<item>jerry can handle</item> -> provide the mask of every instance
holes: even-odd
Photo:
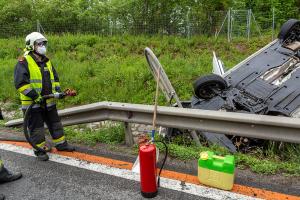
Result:
[[[213,155],[212,157],[219,160],[224,160],[225,157],[220,156],[216,155]]]

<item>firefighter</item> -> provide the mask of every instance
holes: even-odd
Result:
[[[14,174],[4,167],[2,160],[0,158],[0,184],[13,181],[20,179],[22,176],[22,174],[20,173],[16,173]],[[6,197],[2,194],[0,194],[0,200],[4,200],[5,198]]]
[[[25,40],[26,46],[24,55],[20,57],[15,67],[14,76],[14,80],[15,86],[20,95],[23,113],[25,113],[26,109],[34,102],[32,109],[28,127],[31,134],[31,140],[39,147],[44,149],[45,151],[40,151],[34,150],[34,154],[37,156],[38,160],[47,161],[49,158],[47,154],[51,149],[45,144],[45,135],[44,122],[46,123],[56,148],[59,151],[74,151],[74,147],[68,144],[65,138],[63,128],[59,117],[54,99],[43,100],[42,96],[45,95],[52,94],[57,95],[63,98],[62,96],[58,95],[61,90],[58,76],[55,69],[46,55],[47,45],[47,40],[41,33],[33,32],[27,35]]]

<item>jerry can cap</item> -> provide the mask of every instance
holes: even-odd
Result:
[[[200,159],[202,160],[206,160],[210,157],[209,156],[207,152],[201,152],[200,155]]]

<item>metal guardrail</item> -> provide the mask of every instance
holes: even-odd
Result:
[[[262,115],[216,111],[169,107],[158,106],[157,115],[157,125],[167,127],[196,130],[208,131],[216,133],[222,133],[253,138],[295,143],[300,143],[300,118],[281,117]],[[101,102],[72,108],[59,111],[59,116],[61,117],[63,125],[65,126],[88,123],[106,120],[119,121],[133,123],[152,124],[153,111],[154,107],[150,105],[133,104],[112,102]],[[5,125],[9,127],[20,126],[23,124],[23,119],[18,119],[7,122]]]

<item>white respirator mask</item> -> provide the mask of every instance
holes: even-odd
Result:
[[[41,46],[38,46],[36,50],[37,53],[41,55],[45,55],[47,50],[45,45]]]

